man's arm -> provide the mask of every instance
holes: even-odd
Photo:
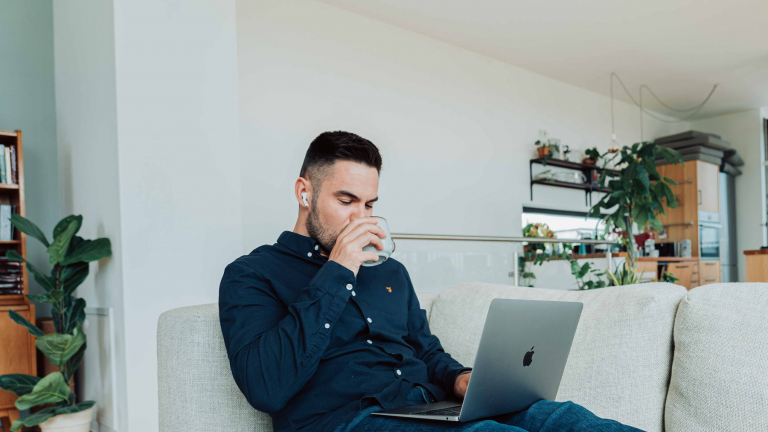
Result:
[[[349,299],[351,291],[346,285],[355,286],[355,273],[334,261],[328,261],[319,271],[307,287],[302,290],[294,303],[285,308],[271,290],[269,282],[246,264],[236,261],[226,267],[220,286],[219,299],[220,322],[232,372],[236,383],[252,406],[263,412],[275,412],[282,408],[306,383],[313,375],[329,342],[329,334]]]
[[[461,396],[456,394],[454,387],[457,377],[464,372],[471,371],[471,369],[463,366],[444,351],[438,338],[431,334],[425,310],[421,309],[408,273],[403,266],[409,292],[408,331],[408,342],[416,351],[416,356],[426,364],[430,382],[443,388],[447,395]]]

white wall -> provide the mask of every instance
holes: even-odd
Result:
[[[61,202],[58,192],[59,186],[59,169],[57,161],[54,77],[53,14],[51,0],[28,1],[24,0],[7,0],[0,3],[0,130],[22,130],[24,156],[26,217],[35,222],[51,239],[54,226],[59,221]],[[28,237],[28,260],[39,269],[48,269],[50,265],[45,247],[35,239]],[[36,307],[36,316],[50,316],[50,305],[39,303]],[[29,280],[30,293],[41,294],[45,292],[34,280]]]
[[[610,100],[602,96],[424,36],[313,1],[242,1],[238,2],[238,52],[243,188],[244,253],[266,243],[273,244],[281,231],[292,228],[297,211],[292,189],[309,142],[322,131],[340,129],[357,133],[375,142],[383,154],[383,168],[376,214],[386,215],[395,232],[482,235],[520,235],[522,205],[585,210],[584,193],[537,185],[530,203],[528,161],[535,153],[533,144],[542,128],[572,147],[607,149],[610,138]],[[639,112],[636,107],[616,102],[616,123],[618,139],[627,145],[639,139]],[[646,117],[645,139],[689,129],[687,124],[668,125]],[[504,259],[497,247],[489,252]],[[507,277],[504,270],[493,279]]]
[[[117,99],[118,161],[122,233],[128,425],[130,431],[152,431],[158,429],[156,332],[158,317],[163,312],[176,307],[217,301],[219,284],[224,267],[242,252],[240,155],[238,131],[235,1],[209,0],[172,1],[137,0],[128,2],[114,2]]]
[[[765,153],[763,142],[763,116],[760,109],[752,109],[744,111],[695,121],[690,126],[695,130],[718,134],[731,143],[732,148],[736,149],[746,165],[737,168],[743,173],[735,178],[735,186],[737,245],[739,260],[739,281],[746,282],[746,261],[742,251],[758,249],[766,243],[766,200]]]
[[[216,301],[223,266],[263,243],[273,243],[281,231],[292,228],[297,213],[291,190],[309,141],[322,131],[344,128],[377,142],[385,159],[377,214],[386,214],[395,231],[459,234],[519,234],[521,206],[528,203],[528,163],[539,128],[575,147],[607,147],[610,134],[609,99],[514,67],[504,63],[314,1],[133,1],[93,5],[74,0],[55,5],[56,53],[57,111],[63,115],[59,131],[63,186],[70,207],[96,226],[88,234],[111,237],[116,256],[100,264],[92,286],[82,287],[90,306],[121,306],[119,343],[121,368],[119,431],[157,431],[156,324],[161,312],[177,307]],[[537,189],[533,205],[585,210],[583,193],[543,187]],[[617,103],[617,132],[620,140],[629,144],[639,136],[637,108]],[[646,137],[673,133],[688,126],[669,127],[646,121]]]
[[[79,235],[89,239],[108,237],[112,245],[112,257],[91,264],[90,275],[75,293],[86,300],[89,308],[113,308],[116,339],[110,342],[115,345],[117,382],[114,391],[86,391],[78,397],[96,400],[98,417],[101,424],[111,429],[125,430],[127,414],[125,409],[114,413],[111,409],[115,397],[119,407],[126,407],[126,384],[125,309],[123,305],[122,243],[118,169],[115,82],[113,10],[111,2],[93,2],[86,0],[70,0],[54,3],[54,22],[57,130],[61,186],[60,191],[63,203],[61,215],[82,214],[85,219]],[[101,375],[100,364],[84,363],[85,376]],[[90,341],[89,350],[100,349],[95,341]],[[103,381],[111,381],[111,375],[99,377]]]

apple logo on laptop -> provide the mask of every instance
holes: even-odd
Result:
[[[524,367],[529,366],[532,362],[532,357],[534,353],[533,348],[535,347],[532,347],[530,351],[526,352],[523,362]]]

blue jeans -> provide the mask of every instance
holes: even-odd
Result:
[[[453,431],[472,432],[487,431],[498,432],[505,431],[524,432],[597,431],[603,432],[624,431],[641,431],[637,429],[612,420],[604,419],[598,417],[585,408],[572,402],[557,402],[542,400],[531,405],[528,409],[485,419],[462,423],[371,416],[370,413],[382,410],[382,406],[374,405],[368,407],[338,427],[334,432],[392,432],[396,431],[415,432],[434,432]],[[409,393],[407,400],[408,406],[432,403],[429,393],[423,387],[415,386]]]

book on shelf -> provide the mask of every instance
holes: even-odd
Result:
[[[4,151],[4,155],[6,168],[6,183],[13,183],[12,179],[11,168],[10,150],[10,146],[6,146]]]
[[[10,295],[23,294],[23,283],[21,262],[11,261],[4,257],[0,257],[0,295]]]
[[[0,183],[11,184],[17,184],[18,182],[16,154],[15,146],[9,146],[0,144]]]
[[[10,153],[11,171],[12,175],[11,182],[14,184],[18,184],[17,166],[17,162],[15,146],[10,146]]]
[[[8,204],[0,204],[0,241],[9,241],[13,239],[13,227],[11,223],[12,206]]]

